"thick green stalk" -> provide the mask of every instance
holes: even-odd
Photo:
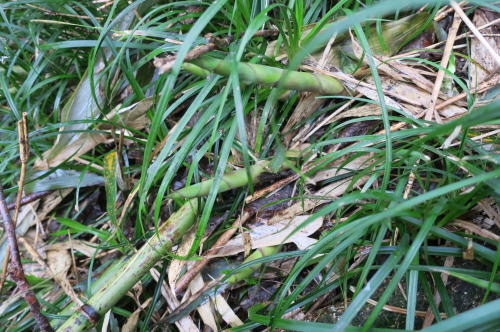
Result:
[[[241,169],[227,174],[222,177],[217,193],[219,193],[248,185],[251,180],[253,184],[259,182],[259,176],[265,172],[273,172],[270,167],[272,162],[268,160],[263,160],[258,162],[250,167],[250,179],[245,169]],[[166,197],[173,199],[188,199],[196,197],[202,197],[208,195],[211,187],[212,187],[214,179],[209,179],[193,185],[188,186],[171,193]],[[278,171],[293,168],[294,162],[292,159],[285,159]],[[286,155],[290,158],[296,158],[300,156],[300,152],[289,150]]]
[[[120,269],[125,265],[128,259],[126,255],[115,261],[108,267],[106,269],[99,278],[92,282],[90,289],[90,294],[94,294],[98,291],[107,283],[111,280],[118,271]],[[58,317],[70,316],[75,310],[74,303],[69,303],[63,310],[59,312]],[[53,328],[57,328],[65,321],[61,318],[53,318],[50,323]]]
[[[316,92],[322,95],[336,95],[340,94],[344,91],[344,87],[342,83],[334,78],[326,75],[294,71],[289,71],[269,66],[241,62],[237,64],[238,72],[241,82],[245,84],[257,84],[276,85],[283,78],[283,88],[291,90]],[[218,74],[228,76],[231,72],[232,66],[231,62],[207,56],[201,56],[200,58],[190,61],[197,66]],[[183,68],[190,70],[187,66]]]
[[[209,71],[191,63],[185,62],[182,65],[182,69],[187,71],[197,76],[203,77],[207,77],[210,73]]]
[[[183,235],[189,230],[194,223],[198,207],[198,203],[197,199],[192,199],[184,204],[181,208],[168,219],[138,252],[134,254],[110,280],[94,295],[90,299],[86,304],[94,309],[99,315],[103,315],[115,305],[122,297],[128,291],[163,257],[168,253],[174,243],[180,240]],[[76,311],[57,331],[71,332],[82,331],[86,330],[90,325],[88,319],[81,313]]]
[[[209,191],[213,184],[214,179],[211,179],[180,189],[168,195],[169,198],[178,199],[184,199],[204,196],[208,195]],[[243,168],[223,176],[221,180],[218,192],[223,192],[247,185],[249,181],[246,170]],[[250,167],[250,178],[253,182],[257,182],[260,175],[268,170],[270,162],[268,161],[261,161]]]
[[[265,247],[257,249],[244,260],[243,264],[265,257],[278,253],[281,246],[268,246],[270,247]],[[260,268],[262,264],[255,264],[248,267],[244,268],[238,272],[229,277],[227,283],[232,284],[246,279],[249,277],[256,271]]]

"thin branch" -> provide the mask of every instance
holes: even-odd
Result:
[[[22,206],[35,201],[44,197],[50,194],[52,192],[50,191],[42,191],[38,192],[34,192],[27,195],[22,198],[19,204],[21,206]],[[16,206],[17,202],[15,202],[7,205],[7,209],[10,210],[14,209]]]
[[[445,73],[444,69],[448,67],[448,62],[450,58],[453,46],[455,42],[457,34],[461,21],[459,16],[455,12],[452,25],[449,31],[447,42],[446,42],[440,66],[435,82],[434,88],[432,92],[431,101],[430,105],[426,112],[425,116],[425,120],[431,121],[435,115],[437,122],[440,122],[440,118],[439,118],[435,108],[444,77]]]
[[[14,229],[15,229],[17,222],[19,211],[21,204],[24,184],[25,180],[28,156],[29,154],[28,128],[27,123],[27,114],[25,111],[22,115],[22,119],[17,123],[18,135],[19,148],[21,165],[20,176],[18,183],[18,189],[16,201],[14,209],[13,224]],[[0,281],[0,293],[3,288],[7,275],[7,268],[10,256],[10,252],[9,248],[7,248],[4,261],[2,267],[2,275]]]
[[[4,223],[4,227],[11,254],[10,276],[19,288],[22,295],[28,304],[40,330],[40,331],[45,332],[53,331],[46,317],[41,314],[40,309],[40,305],[34,293],[31,289],[26,279],[22,265],[15,231],[15,227],[12,220],[4,198],[3,189],[2,185],[0,183],[0,213]]]
[[[29,154],[29,142],[27,124],[27,114],[25,111],[22,116],[22,120],[18,122],[18,136],[20,155],[21,166],[20,175],[18,183],[18,189],[14,214],[13,220],[14,226],[16,225],[23,193],[24,184],[26,175],[27,163],[28,158]]]

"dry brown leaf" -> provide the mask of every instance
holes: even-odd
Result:
[[[72,300],[75,304],[79,306],[84,303],[79,299],[67,277],[67,274],[70,268],[72,263],[72,259],[70,254],[68,250],[60,250],[51,250],[47,251],[47,263],[51,272],[52,276],[57,284],[61,286],[64,291]]]
[[[56,207],[60,204],[60,203],[73,189],[69,189],[59,190],[54,192],[42,199],[22,206],[19,213],[16,229],[17,234],[23,236],[27,232],[29,228],[36,224],[36,222],[42,220]],[[5,240],[5,236],[0,237],[0,261],[3,261],[5,255],[5,251],[7,247],[7,243]],[[39,211],[36,210],[39,206],[41,207]]]
[[[317,191],[314,195],[318,197],[317,199],[305,199],[278,213],[269,220],[268,224],[277,223],[285,219],[289,219],[302,214],[318,206],[332,201],[341,196],[349,187],[351,183],[350,178],[334,182]],[[336,175],[344,174],[350,171],[362,169],[362,167],[370,157],[369,155],[365,155],[350,162],[341,169],[339,170],[337,165],[328,170],[322,171],[317,173],[313,180],[320,179],[326,179]],[[363,177],[356,182],[356,186],[362,185],[369,177]]]
[[[486,80],[488,76],[497,70],[497,65],[492,55],[491,55],[477,38],[472,38],[471,43],[471,57],[473,61],[470,64],[470,73],[471,77],[470,82],[471,88],[476,88],[481,83]],[[482,26],[500,17],[500,14],[483,8],[479,8],[474,11],[473,23],[477,26]],[[496,25],[483,29],[482,32],[484,34],[487,41],[499,55],[500,53],[500,38],[496,37],[487,37],[488,34],[496,34],[500,33],[500,26]]]
[[[80,240],[71,240],[71,242],[61,242],[48,245],[45,248],[45,250],[66,250],[70,249],[78,251],[86,256],[90,258],[94,256],[96,250],[95,245],[89,242]]]
[[[168,283],[173,292],[175,290],[175,286],[176,282],[181,275],[182,272],[186,265],[192,264],[192,262],[185,260],[173,259],[168,268],[167,275],[168,279]],[[196,230],[190,230],[182,239],[182,241],[175,253],[178,256],[186,256],[189,252],[191,248],[195,238]]]
[[[121,331],[122,332],[132,332],[136,331],[138,321],[140,314],[142,311],[142,309],[137,309],[131,314],[124,325],[122,326]]]
[[[201,318],[205,324],[211,328],[214,332],[218,332],[217,324],[215,318],[214,312],[213,312],[209,302],[207,302],[197,307],[197,310]],[[194,294],[206,287],[202,277],[199,273],[190,283],[189,288],[192,294]]]
[[[234,312],[223,297],[219,294],[215,296],[212,300],[216,309],[219,313],[224,321],[232,327],[236,327],[244,324]]]
[[[56,280],[60,280],[65,277],[71,266],[72,261],[71,256],[67,250],[48,250],[47,253],[47,262]]]
[[[308,237],[319,229],[323,223],[323,218],[318,218],[307,224],[289,238],[289,235],[299,227],[311,215],[304,215],[281,221],[268,225],[257,226],[247,233],[250,237],[252,249],[255,249],[287,243],[294,242],[301,251],[317,241]],[[235,255],[244,251],[244,244],[243,235],[239,234],[225,245],[216,256],[221,257]]]
[[[81,134],[76,138],[61,147],[58,143],[58,138],[65,134],[60,134],[53,147],[44,153],[42,158],[35,161],[34,169],[41,170],[45,170],[51,167],[57,166],[68,159],[74,159],[84,154],[100,144],[106,142],[108,135],[94,132],[86,132]],[[152,106],[153,102],[152,98],[147,98],[139,102],[125,108],[112,111],[103,119],[115,122],[134,129],[142,129],[149,121],[146,116],[147,110]],[[97,130],[108,130],[112,128],[107,124],[101,124],[97,126]]]
[[[308,117],[319,109],[328,99],[322,98],[318,98],[320,94],[312,93],[303,93],[298,103],[283,130],[282,129],[282,133],[286,135],[285,138],[285,143],[288,147],[294,136],[296,131],[292,130],[296,125]]]
[[[198,328],[190,316],[186,316],[174,322],[176,326],[180,332],[199,332]],[[168,308],[172,311],[176,309],[180,304],[176,297],[173,293],[167,286],[163,281],[160,290],[162,295],[165,299],[168,305]],[[160,273],[154,268],[150,269],[150,273],[155,281],[159,281]]]
[[[125,324],[121,327],[121,332],[132,332],[136,331],[138,320],[141,312],[148,306],[152,299],[152,296],[145,301],[145,302],[141,304],[141,306],[130,315]]]

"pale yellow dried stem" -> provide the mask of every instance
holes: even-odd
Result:
[[[427,110],[425,116],[425,120],[431,121],[435,115],[437,120],[439,122],[435,107],[441,88],[445,73],[444,69],[447,68],[453,47],[461,21],[459,16],[455,12],[452,25],[449,31],[447,42],[446,42],[440,66],[435,82],[434,88],[432,92],[430,106]]]

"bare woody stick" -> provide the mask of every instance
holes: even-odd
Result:
[[[426,111],[425,120],[431,121],[435,115],[437,122],[440,123],[440,119],[436,111],[436,104],[445,74],[445,68],[447,68],[448,64],[452,51],[453,46],[457,36],[458,29],[460,25],[461,21],[459,16],[455,12],[452,25],[449,31],[447,42],[446,42],[442,58],[440,65],[440,68],[436,77],[434,88],[432,92],[430,107]]]
[[[3,188],[0,183],[0,213],[2,217],[9,247],[11,251],[10,278],[16,283],[20,290],[22,295],[28,304],[40,330],[43,332],[53,331],[46,317],[41,314],[40,310],[40,306],[33,291],[31,289],[25,277],[17,242],[14,225],[4,199]]]
[[[21,206],[22,206],[35,201],[44,197],[50,194],[52,192],[48,191],[42,191],[38,192],[34,192],[27,195],[22,198],[19,204]],[[7,205],[7,209],[11,210],[15,208],[17,203],[15,202]]]
[[[27,120],[27,114],[25,111],[22,116],[22,120],[18,122],[18,135],[20,155],[21,166],[20,177],[18,183],[18,189],[13,219],[14,225],[16,225],[20,207],[22,198],[25,179],[27,166],[27,162],[29,154],[29,148]]]
[[[27,122],[27,113],[23,112],[22,118],[17,124],[18,133],[18,137],[20,156],[21,166],[20,177],[18,183],[18,189],[14,213],[13,221],[13,225],[14,229],[16,228],[17,220],[22,199],[23,190],[25,179],[26,173],[27,161],[29,153],[28,131]],[[5,258],[3,262],[2,269],[2,275],[0,281],[0,291],[2,290],[6,279],[8,262],[9,262],[10,252],[9,248],[7,248]]]

